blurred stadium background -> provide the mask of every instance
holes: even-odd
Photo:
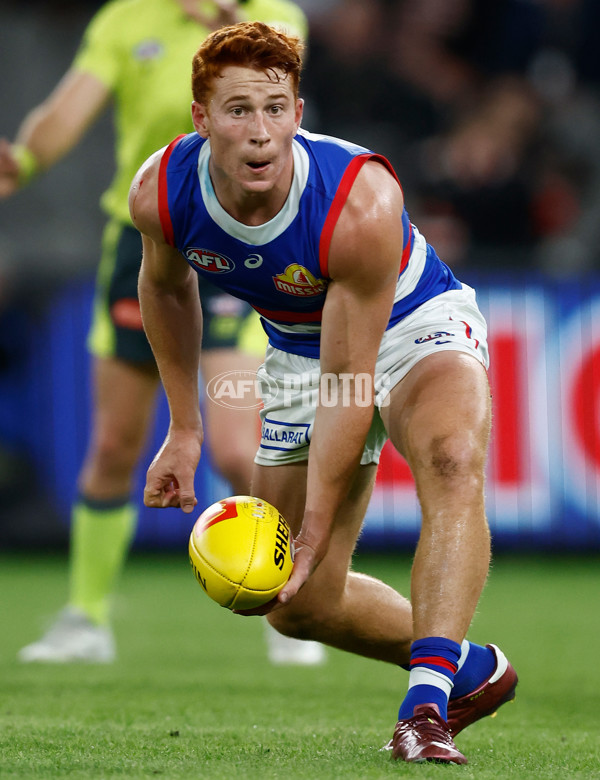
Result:
[[[477,287],[479,302],[490,323],[495,425],[488,476],[488,510],[497,549],[596,551],[600,549],[600,149],[600,50],[595,39],[600,28],[600,3],[589,0],[299,0],[310,18],[311,44],[302,90],[307,103],[304,127],[313,131],[348,137],[389,156],[401,178],[412,219],[463,280]],[[112,176],[112,124],[108,114],[92,130],[72,155],[0,208],[0,545],[6,548],[67,547],[69,508],[88,430],[89,389],[85,338],[103,220],[97,201]],[[69,65],[86,23],[102,3],[90,0],[4,0],[0,5],[0,134],[11,138],[25,113],[45,97]],[[410,476],[401,460],[386,450],[362,540],[364,548],[393,550],[412,545],[417,536],[418,513]],[[143,510],[136,539],[137,548],[167,549],[186,545],[190,520],[178,512]],[[198,496],[201,507],[229,492],[204,459],[198,474]],[[163,438],[167,417],[164,402],[159,412],[152,452]]]

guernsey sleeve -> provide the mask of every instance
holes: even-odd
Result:
[[[91,74],[113,91],[118,80],[121,69],[120,37],[119,31],[122,27],[119,17],[121,4],[113,0],[102,7],[91,20],[86,29],[81,43],[73,61],[73,68],[79,71]]]

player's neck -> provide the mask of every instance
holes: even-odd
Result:
[[[279,213],[285,204],[290,191],[294,168],[292,159],[284,174],[270,189],[262,191],[253,191],[223,175],[209,164],[209,169],[215,194],[220,204],[225,211],[238,222],[251,226],[258,226],[267,223]]]

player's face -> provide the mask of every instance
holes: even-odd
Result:
[[[194,102],[192,108],[194,124],[199,134],[211,140],[211,159],[210,170],[217,193],[224,188],[234,194],[267,193],[289,187],[293,170],[292,141],[301,121],[303,101],[295,98],[291,85],[283,73],[278,72],[279,81],[268,74],[255,69],[229,65],[216,80],[207,106]]]

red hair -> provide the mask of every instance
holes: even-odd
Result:
[[[286,34],[261,22],[244,22],[221,28],[212,33],[204,42],[192,59],[192,91],[195,102],[207,104],[214,81],[228,65],[253,68],[270,74],[274,79],[278,81],[277,70],[289,77],[295,99],[298,97],[303,48],[303,44],[298,37]]]

